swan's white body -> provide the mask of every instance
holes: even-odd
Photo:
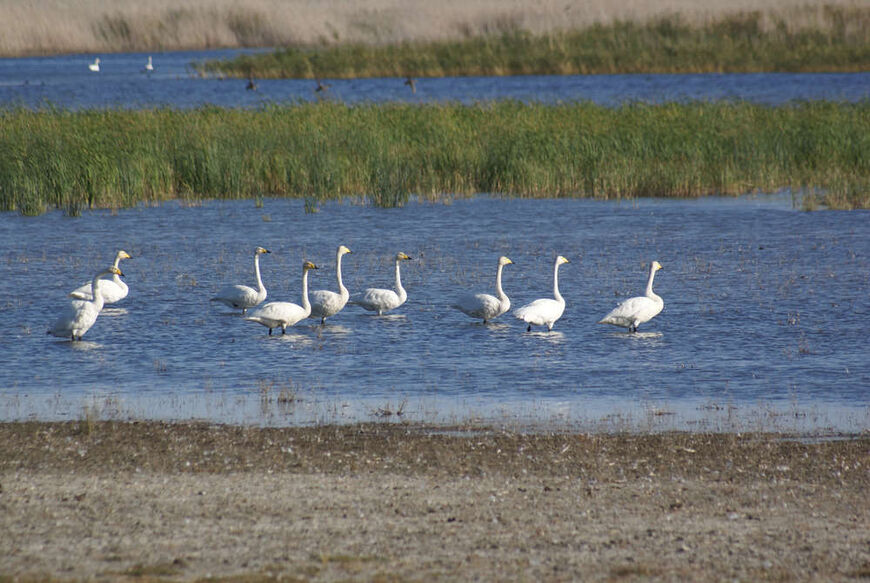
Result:
[[[101,58],[97,57],[94,62],[88,65],[89,70],[93,72],[99,72],[100,70],[100,59]]]
[[[663,266],[657,261],[653,261],[650,266],[645,295],[629,298],[621,303],[597,323],[602,324],[608,324],[628,328],[630,332],[637,332],[637,326],[650,320],[662,311],[664,304],[663,299],[653,292],[653,282],[655,274]]]
[[[337,293],[330,290],[313,290],[310,295],[311,307],[310,318],[321,318],[321,324],[325,323],[325,318],[335,315],[344,308],[348,301],[349,297],[349,290],[343,285],[341,267],[342,256],[352,251],[344,245],[340,245],[337,251],[336,268],[336,275],[339,292]]]
[[[459,298],[453,307],[461,311],[470,317],[477,319],[482,319],[484,324],[508,311],[511,305],[509,297],[504,292],[502,286],[502,273],[504,266],[513,263],[509,258],[501,256],[498,261],[496,280],[496,290],[497,296],[483,293],[467,294]]]
[[[112,274],[118,276],[123,274],[117,267],[113,266],[95,275],[92,282],[93,287],[96,291],[93,300],[72,300],[48,331],[48,333],[58,337],[69,338],[73,341],[80,340],[85,333],[93,326],[104,306],[104,300],[101,291],[102,287],[96,283],[103,275]]]
[[[230,285],[223,288],[209,301],[216,301],[224,304],[229,307],[242,310],[242,314],[246,313],[248,309],[256,306],[263,302],[267,297],[267,293],[262,281],[259,266],[259,255],[271,252],[263,247],[257,247],[254,252],[254,263],[255,275],[257,282],[257,289],[242,285]]]
[[[289,302],[270,302],[256,309],[246,319],[263,325],[269,328],[268,334],[272,335],[272,329],[281,327],[282,333],[286,333],[286,328],[308,317],[311,313],[311,305],[309,300],[307,279],[309,269],[319,269],[313,263],[306,261],[303,265],[302,290],[302,306]]]
[[[556,258],[554,266],[553,283],[553,299],[547,298],[538,299],[519,308],[513,312],[514,316],[528,324],[527,331],[531,330],[532,325],[547,326],[548,331],[552,330],[554,323],[562,316],[565,306],[565,301],[560,293],[558,285],[558,274],[559,266],[565,263],[569,263],[568,259],[560,255]]]
[[[147,62],[144,68],[145,72],[153,72],[154,70],[153,64],[151,56],[148,56]]]
[[[97,284],[100,289],[105,304],[113,304],[123,299],[128,295],[129,289],[126,283],[116,274],[112,274],[112,279],[99,279]],[[72,291],[69,296],[77,299],[88,300],[93,300],[93,290],[92,283],[87,283]],[[131,257],[125,250],[119,250],[116,255],[113,265],[118,270],[121,259],[130,259]]]
[[[367,310],[377,312],[379,316],[388,311],[396,308],[402,305],[407,299],[407,294],[401,283],[400,270],[400,262],[406,260],[411,260],[411,257],[400,251],[396,256],[395,261],[395,291],[390,289],[372,288],[365,289],[362,293],[354,296],[352,303],[360,306]]]

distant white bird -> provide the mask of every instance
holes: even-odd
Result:
[[[220,302],[232,308],[242,309],[242,315],[246,314],[247,309],[258,305],[264,301],[267,296],[267,292],[262,282],[259,265],[259,255],[271,252],[263,247],[257,247],[254,251],[254,269],[258,287],[257,290],[247,286],[241,285],[228,285],[221,289],[210,301],[215,301]]]
[[[129,289],[126,283],[119,278],[118,274],[113,274],[112,279],[100,279],[97,285],[101,288],[104,304],[113,304],[125,298],[128,294]],[[77,299],[88,300],[93,299],[92,283],[87,283],[72,291],[69,296]],[[116,255],[113,265],[118,270],[121,259],[131,259],[131,257],[125,250],[119,250]]]
[[[48,331],[48,333],[58,337],[69,338],[73,341],[80,340],[85,333],[93,326],[104,306],[104,300],[101,292],[102,286],[98,285],[98,280],[104,275],[111,274],[119,276],[124,274],[116,267],[112,266],[106,270],[102,271],[95,275],[92,281],[92,288],[96,290],[94,300],[72,300]]]
[[[149,73],[154,71],[154,68],[152,60],[152,56],[148,56],[146,65],[144,67],[144,71]]]
[[[467,315],[476,319],[482,319],[484,324],[508,311],[511,305],[510,300],[502,288],[502,272],[505,265],[514,263],[506,256],[499,257],[496,278],[496,289],[497,297],[492,295],[483,293],[467,294],[459,298],[453,306]]]
[[[339,292],[337,293],[330,290],[315,290],[311,292],[311,312],[309,318],[321,318],[321,324],[325,324],[325,318],[335,315],[344,308],[349,298],[349,291],[343,284],[342,279],[341,266],[342,256],[352,252],[348,247],[342,245],[338,247],[336,263],[336,275]]]
[[[565,301],[559,292],[558,281],[558,274],[559,266],[566,263],[570,263],[568,259],[560,255],[556,258],[554,266],[553,285],[553,291],[554,299],[544,298],[536,300],[519,308],[513,312],[514,316],[528,323],[527,331],[531,331],[532,325],[547,326],[548,331],[551,331],[555,322],[562,316],[565,306]]]
[[[628,328],[629,332],[637,332],[637,326],[650,320],[662,311],[664,304],[663,299],[653,292],[653,282],[655,273],[663,267],[658,261],[653,261],[650,265],[648,279],[644,295],[630,298],[622,302],[602,319],[598,324],[608,324]]]
[[[99,72],[100,70],[100,59],[101,58],[97,57],[94,62],[88,65],[89,70],[93,72]]]
[[[303,266],[302,289],[302,306],[289,302],[270,302],[256,309],[245,319],[249,321],[253,321],[268,327],[268,334],[272,335],[272,329],[280,327],[282,334],[286,333],[286,327],[291,326],[309,316],[311,312],[311,307],[308,294],[308,270],[319,268],[310,261],[304,261]]]
[[[396,308],[402,305],[407,299],[407,295],[406,290],[402,287],[400,273],[400,262],[413,259],[403,252],[399,252],[396,256],[395,261],[395,284],[396,292],[390,289],[370,288],[366,289],[360,294],[354,296],[351,302],[362,307],[367,310],[377,312],[379,316],[388,311]]]

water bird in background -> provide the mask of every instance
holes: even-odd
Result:
[[[48,331],[48,334],[64,338],[69,338],[73,341],[81,340],[84,334],[93,326],[104,306],[104,300],[98,280],[105,275],[111,274],[123,277],[121,270],[113,266],[96,274],[93,279],[91,286],[95,291],[93,300],[72,300]]]
[[[148,73],[154,72],[154,68],[152,60],[152,56],[148,56],[147,58],[147,62],[144,68],[143,72]]]
[[[360,294],[354,296],[350,303],[358,305],[369,311],[377,312],[378,315],[382,315],[386,312],[402,305],[407,299],[407,294],[401,283],[400,268],[401,261],[411,260],[411,257],[400,251],[395,258],[395,286],[396,290],[376,288],[369,288],[365,290]]]
[[[511,305],[509,298],[502,289],[502,272],[505,265],[513,264],[512,260],[505,256],[501,256],[498,260],[496,279],[496,296],[484,293],[467,294],[459,298],[453,306],[470,317],[477,319],[482,319],[484,324],[508,311]]]
[[[343,285],[341,269],[341,263],[343,255],[352,253],[350,249],[344,245],[340,245],[337,250],[336,269],[337,284],[339,291],[338,293],[328,290],[315,290],[311,292],[311,309],[309,317],[321,319],[321,325],[325,324],[325,319],[336,314],[344,308],[349,298],[349,290]]]
[[[126,283],[120,278],[118,273],[113,273],[111,279],[100,278],[98,284],[105,304],[113,304],[127,297],[129,289]],[[92,283],[87,283],[70,292],[69,296],[76,299],[87,300],[93,300],[93,290]],[[113,264],[114,269],[119,269],[119,264],[122,259],[131,259],[131,255],[123,250],[119,250],[116,255]]]
[[[268,327],[268,334],[272,335],[272,328],[281,327],[282,334],[286,334],[286,328],[308,317],[311,313],[311,306],[308,293],[308,270],[319,268],[311,261],[304,261],[303,266],[302,289],[302,306],[289,302],[270,302],[254,310],[246,319]]]
[[[653,292],[653,282],[656,272],[663,267],[658,261],[653,261],[650,265],[648,279],[644,295],[630,298],[622,302],[602,319],[598,324],[608,324],[628,328],[628,332],[635,333],[639,325],[650,320],[661,312],[664,304],[662,298]]]
[[[416,94],[416,81],[413,77],[408,76],[404,82],[404,86],[405,85],[409,86],[413,94]]]
[[[327,92],[331,85],[322,83],[319,79],[316,79],[316,88],[314,89],[315,93],[323,93]]]
[[[253,77],[249,75],[248,82],[245,88],[248,90],[255,91],[259,88],[258,87]]]
[[[247,309],[258,305],[266,299],[267,293],[261,278],[259,263],[259,256],[271,252],[263,247],[257,247],[254,251],[254,265],[255,275],[257,282],[257,290],[247,286],[241,285],[228,285],[221,289],[210,301],[216,301],[224,304],[229,307],[242,310],[242,315],[246,314]]]
[[[527,331],[531,331],[532,325],[547,326],[548,331],[551,331],[555,322],[562,316],[565,306],[565,301],[560,293],[558,285],[558,271],[561,264],[570,263],[568,259],[560,255],[556,259],[554,264],[553,283],[553,291],[554,299],[546,298],[538,299],[517,309],[513,313],[515,317],[527,323]]]
[[[101,61],[99,57],[97,57],[94,62],[89,64],[88,67],[90,71],[95,72],[99,72],[100,70],[100,63]]]

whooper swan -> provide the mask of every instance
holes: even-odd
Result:
[[[144,67],[144,72],[149,73],[153,72],[154,70],[153,62],[152,60],[152,56],[148,56],[146,65]]]
[[[100,70],[100,59],[101,58],[97,57],[94,62],[89,64],[88,67],[90,71],[95,72],[99,72]]]
[[[112,274],[118,276],[124,275],[117,267],[112,266],[106,270],[100,272],[93,277],[92,287],[96,290],[94,300],[72,300],[56,321],[48,333],[58,337],[69,338],[73,341],[80,340],[85,333],[93,326],[105,304],[102,294],[102,286],[98,285],[98,281],[103,275]]]
[[[629,332],[637,332],[637,326],[650,320],[662,311],[664,304],[663,299],[653,292],[653,282],[655,273],[663,267],[658,261],[653,261],[650,265],[648,279],[644,295],[630,298],[622,302],[602,319],[598,324],[608,324],[628,328]]]
[[[342,256],[352,252],[348,247],[342,245],[338,247],[336,263],[336,275],[339,292],[337,293],[330,290],[315,290],[311,292],[311,312],[309,317],[314,318],[320,318],[321,324],[325,324],[325,318],[335,315],[344,308],[349,298],[349,290],[343,285],[341,267]]]
[[[272,335],[272,329],[280,327],[284,335],[286,332],[286,327],[291,326],[309,316],[311,312],[311,307],[308,294],[308,270],[319,268],[311,261],[304,261],[303,266],[302,289],[302,306],[289,302],[270,302],[256,309],[245,319],[249,321],[253,321],[268,327],[268,334]]]
[[[505,265],[513,264],[512,260],[505,256],[501,256],[498,260],[496,279],[496,290],[497,296],[483,293],[467,294],[459,298],[453,306],[470,317],[477,319],[482,319],[484,324],[508,311],[511,305],[510,300],[502,288],[502,272]]]
[[[215,301],[220,302],[232,308],[241,309],[243,315],[247,313],[247,309],[258,305],[266,299],[267,293],[261,278],[259,264],[259,255],[272,252],[262,247],[257,247],[254,251],[254,269],[258,287],[257,290],[247,286],[241,285],[229,285],[221,289],[210,301]]]
[[[566,263],[570,263],[568,259],[560,255],[556,259],[554,264],[553,285],[553,291],[554,299],[546,298],[538,299],[517,309],[513,313],[515,317],[524,321],[528,324],[527,331],[531,331],[532,325],[547,326],[548,331],[551,331],[555,322],[562,316],[565,306],[565,301],[559,292],[558,281],[558,274],[559,266]]]
[[[104,304],[113,304],[125,298],[128,294],[129,290],[127,284],[116,274],[110,279],[100,279],[97,285],[101,288]],[[77,299],[88,300],[93,299],[92,284],[87,283],[72,291],[69,296]],[[123,250],[118,250],[112,266],[119,270],[119,264],[122,259],[130,259],[133,257]]]
[[[370,288],[365,290],[360,294],[354,296],[352,303],[356,304],[367,310],[377,312],[378,315],[382,315],[386,312],[402,305],[407,299],[407,295],[406,290],[402,287],[400,275],[400,262],[413,259],[403,252],[399,252],[396,256],[395,261],[395,284],[396,292],[390,289]]]

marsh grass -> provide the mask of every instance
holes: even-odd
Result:
[[[693,23],[677,14],[659,17],[645,22],[621,21],[574,30],[559,30],[535,34],[516,27],[463,39],[386,44],[349,43],[311,47],[290,46],[269,54],[244,55],[230,61],[209,61],[198,66],[203,73],[219,73],[238,77],[281,78],[341,78],[410,76],[423,77],[460,76],[649,73],[864,71],[870,69],[870,7],[826,5],[816,9],[822,13],[813,26],[793,26],[794,15],[773,16],[757,11],[728,15],[704,24]]]
[[[73,215],[89,208],[119,208],[173,199],[299,197],[312,209],[325,200],[359,196],[380,207],[400,206],[413,197],[441,199],[478,193],[526,197],[592,197],[604,199],[643,197],[689,197],[767,192],[789,187],[804,192],[804,205],[834,208],[870,208],[870,101],[853,104],[819,102],[770,107],[742,103],[599,106],[589,103],[550,105],[503,102],[474,105],[346,105],[328,102],[267,107],[257,111],[210,108],[191,110],[96,111],[0,110],[0,209],[29,215],[60,207]]]

